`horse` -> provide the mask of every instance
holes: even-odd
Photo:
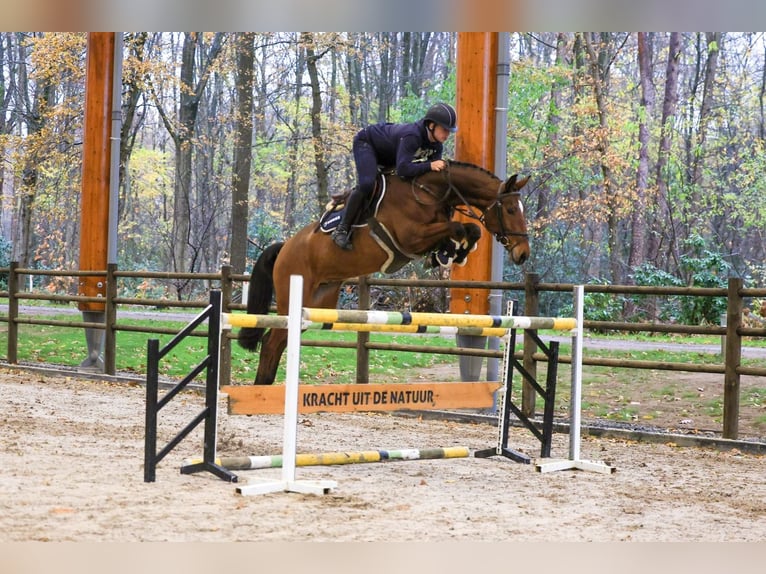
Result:
[[[416,257],[432,253],[441,246],[458,245],[457,263],[473,248],[481,233],[480,225],[451,220],[456,211],[478,222],[502,244],[514,263],[520,266],[529,258],[530,250],[520,191],[529,179],[513,175],[504,181],[489,171],[472,164],[450,160],[442,172],[430,172],[407,180],[390,173],[381,175],[378,186],[385,185],[385,195],[366,224],[353,226],[352,250],[344,250],[335,245],[329,233],[323,232],[318,222],[307,225],[284,242],[274,243],[265,249],[254,265],[251,275],[246,309],[248,314],[267,314],[274,296],[278,315],[286,315],[288,311],[290,275],[303,275],[303,303],[305,307],[336,308],[342,283],[347,279],[377,272],[391,273]],[[279,362],[287,343],[287,329],[244,328],[239,329],[237,337],[240,346],[252,352],[262,346],[254,385],[268,385],[274,382]]]

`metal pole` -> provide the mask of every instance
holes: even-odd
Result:
[[[112,100],[110,146],[110,165],[108,231],[107,254],[107,263],[117,264],[117,239],[118,217],[119,178],[122,117],[121,101],[122,83],[123,34],[116,31],[114,40],[112,90]]]
[[[510,33],[501,31],[498,36],[497,61],[497,89],[495,115],[495,144],[494,171],[497,176],[505,181],[507,170],[507,120],[510,65]],[[504,256],[505,250],[499,242],[494,241],[492,245],[491,281],[499,282],[503,280]],[[502,291],[498,289],[490,290],[489,301],[489,309],[491,315],[502,315]],[[500,380],[499,369],[499,360],[491,357],[487,362],[487,381]],[[489,337],[488,348],[492,350],[499,350],[500,338],[496,337]]]

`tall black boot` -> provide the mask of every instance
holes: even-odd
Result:
[[[345,250],[349,250],[353,249],[350,238],[351,232],[351,227],[357,218],[357,214],[364,200],[363,196],[357,192],[352,192],[347,200],[347,204],[342,219],[337,228],[333,232],[332,237],[335,244]]]

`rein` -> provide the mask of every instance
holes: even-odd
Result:
[[[452,192],[454,193],[465,207],[459,206],[453,207],[456,211],[471,219],[478,220],[487,230],[486,219],[487,213],[494,209],[496,213],[496,218],[501,229],[493,234],[500,244],[507,248],[510,242],[509,236],[518,237],[524,239],[529,237],[529,233],[522,233],[506,230],[503,223],[501,194],[505,182],[500,181],[497,196],[494,202],[485,208],[478,215],[474,210],[474,206],[469,203],[458,189],[452,182],[448,166],[445,176],[447,189],[441,198],[437,198],[434,192],[429,188],[413,179],[411,184],[414,198],[420,205],[434,205],[445,202]],[[415,192],[415,186],[437,200],[433,203],[424,203]],[[502,195],[502,197],[522,195],[519,191],[514,191]]]

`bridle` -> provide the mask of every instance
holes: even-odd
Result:
[[[520,198],[522,192],[516,191],[502,193],[505,182],[500,181],[496,200],[484,209],[478,208],[481,214],[477,214],[473,207],[465,198],[456,186],[452,182],[448,166],[444,171],[447,188],[446,192],[432,204],[426,204],[415,194],[415,186],[435,198],[437,197],[430,188],[417,182],[413,177],[412,184],[413,196],[417,202],[423,205],[433,205],[445,202],[451,193],[455,194],[462,204],[454,207],[453,209],[467,217],[479,221],[487,230],[487,214],[494,211],[500,230],[493,233],[498,242],[507,249],[511,250],[523,240],[528,238],[530,234],[506,230],[503,221],[503,199],[513,196]],[[510,237],[519,237],[520,239],[511,245]]]

